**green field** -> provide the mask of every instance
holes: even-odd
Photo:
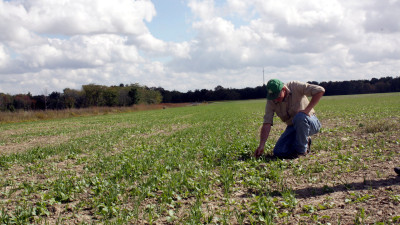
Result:
[[[324,97],[316,107],[317,114],[323,126],[322,132],[314,137],[310,155],[292,160],[272,160],[267,157],[256,160],[251,155],[258,145],[259,131],[265,106],[265,100],[222,102],[177,108],[129,113],[7,124],[0,125],[0,224],[94,224],[286,224],[400,224],[400,177],[393,172],[393,167],[400,166],[400,93],[384,94]],[[286,126],[277,118],[266,146],[266,154],[271,154],[275,142]]]

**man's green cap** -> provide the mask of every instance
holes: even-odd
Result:
[[[267,89],[267,99],[269,100],[273,100],[277,98],[278,98],[279,95],[284,85],[285,84],[281,81],[277,79],[273,79],[269,80],[266,87]]]

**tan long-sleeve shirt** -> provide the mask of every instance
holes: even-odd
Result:
[[[292,121],[295,115],[300,111],[305,109],[309,103],[308,97],[310,97],[320,92],[325,92],[324,88],[320,86],[296,81],[292,81],[284,85],[288,90],[288,94],[281,103],[275,103],[271,100],[267,100],[266,109],[265,107],[264,123],[269,123],[273,126],[273,119],[274,113],[284,122],[288,125],[292,125],[293,123]],[[315,113],[315,109],[311,109],[310,114]]]

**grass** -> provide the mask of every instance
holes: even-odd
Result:
[[[45,223],[78,224],[100,223],[105,224],[271,224],[352,224],[357,223],[396,224],[400,219],[398,194],[400,178],[394,175],[393,167],[400,165],[398,150],[400,146],[400,93],[324,97],[316,108],[317,114],[323,125],[323,131],[313,138],[312,155],[294,160],[281,160],[255,159],[251,157],[258,144],[259,132],[266,100],[237,101],[159,110],[121,113],[1,124],[0,129],[0,223],[11,224],[41,224]],[[277,119],[266,147],[267,154],[271,154],[274,144],[286,126]]]

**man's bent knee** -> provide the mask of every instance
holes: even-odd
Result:
[[[293,123],[295,124],[301,122],[299,123],[304,122],[302,123],[307,122],[307,114],[306,114],[302,112],[298,112],[293,119]]]

